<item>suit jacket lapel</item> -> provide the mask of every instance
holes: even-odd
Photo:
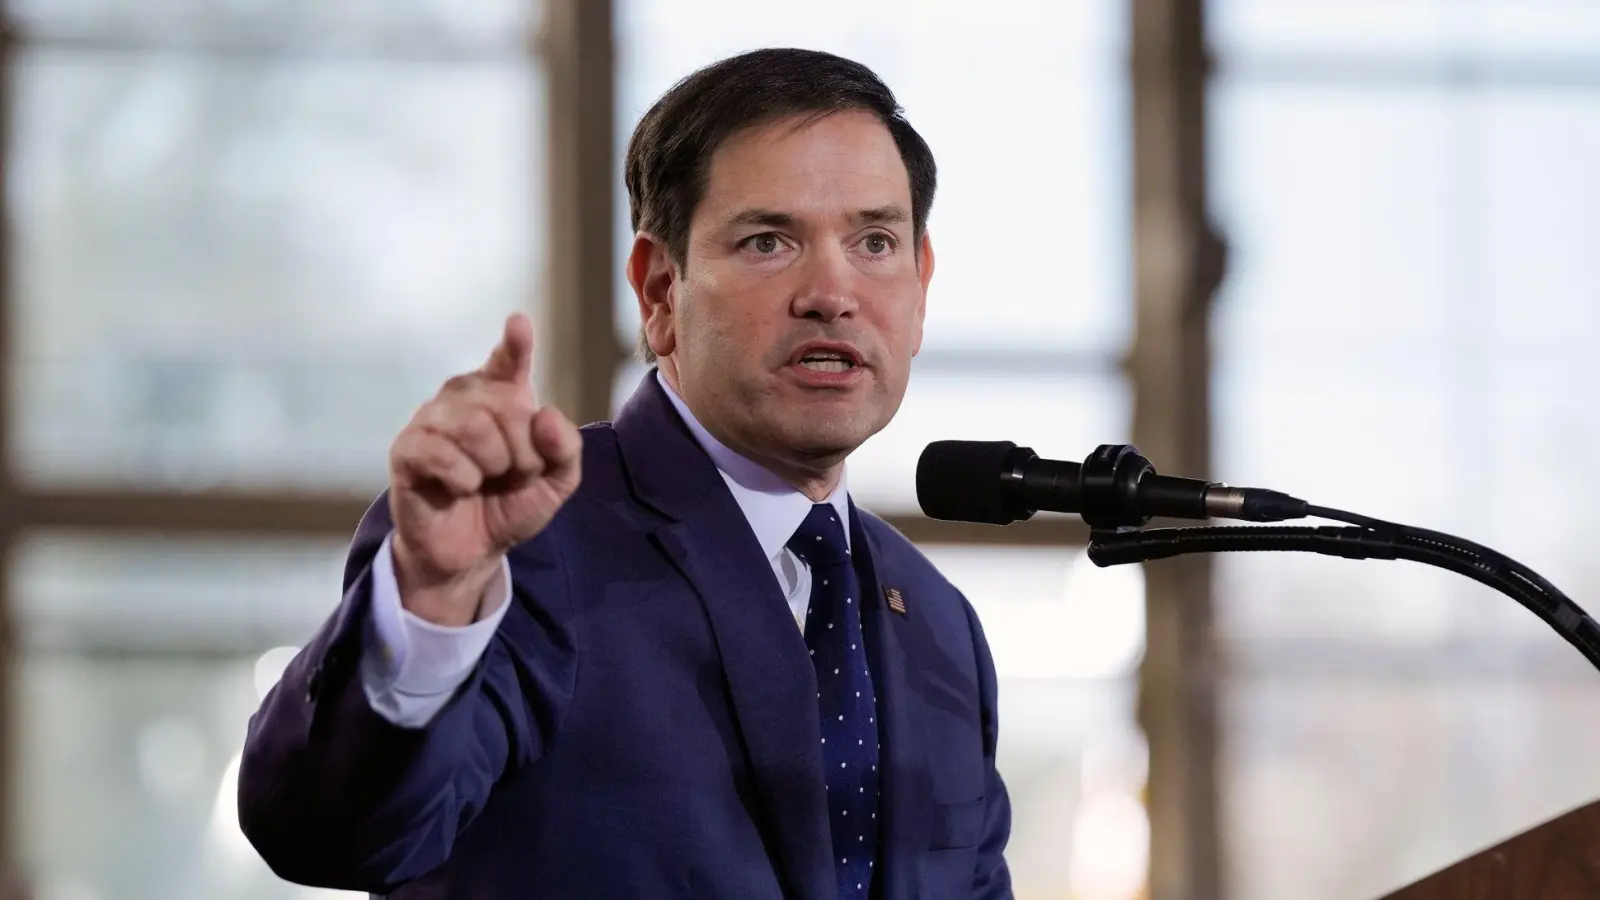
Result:
[[[759,802],[758,819],[772,838],[771,845],[794,896],[808,900],[832,900],[836,895],[825,789],[822,774],[821,734],[814,672],[804,641],[757,541],[720,475],[671,407],[652,371],[616,420],[615,427],[628,474],[638,497],[671,520],[652,532],[655,540],[701,597],[722,660],[737,725],[744,741]]]
[[[913,584],[912,576],[894,565],[862,524],[861,515],[851,504],[852,546],[867,548],[867,553],[855,555],[864,592],[872,601],[862,608],[866,618],[866,639],[874,666],[874,686],[882,715],[882,831],[880,897],[884,900],[912,900],[918,893],[918,863],[929,845],[931,818],[931,786],[926,760],[926,736],[914,711],[920,701],[914,676],[916,650],[914,608],[907,616],[891,610],[884,598],[885,588]]]

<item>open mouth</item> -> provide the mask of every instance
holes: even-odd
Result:
[[[859,357],[852,349],[842,346],[831,346],[811,345],[801,349],[794,361],[794,364],[811,371],[836,374],[847,372],[861,365]]]
[[[855,367],[855,363],[846,357],[836,355],[814,354],[805,356],[800,360],[799,365],[810,370],[822,372],[841,373],[849,370]]]

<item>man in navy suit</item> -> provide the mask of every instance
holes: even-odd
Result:
[[[897,412],[919,346],[934,255],[925,227],[935,185],[934,159],[880,80],[865,67],[825,53],[773,49],[735,56],[695,73],[663,96],[641,121],[628,147],[626,176],[636,237],[627,264],[652,369],[614,421],[577,429],[557,409],[537,406],[530,387],[532,325],[515,315],[483,368],[449,380],[393,442],[389,488],[363,519],[350,550],[341,605],[292,663],[251,721],[238,784],[241,825],[264,859],[285,879],[412,900],[543,898],[947,900],[1012,896],[1003,854],[1011,821],[1007,794],[996,768],[996,678],[986,641],[969,604],[902,535],[849,501],[844,460]]]

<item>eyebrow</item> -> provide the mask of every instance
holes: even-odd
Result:
[[[774,210],[759,208],[754,208],[741,211],[729,217],[724,224],[728,227],[741,226],[757,226],[783,228],[791,227],[795,220],[792,215]]]
[[[910,217],[907,211],[897,203],[859,211],[854,218],[862,224],[902,224],[908,221]]]
[[[724,227],[754,226],[778,228],[792,228],[797,220],[792,214],[765,208],[749,208],[728,217]],[[860,210],[851,217],[853,222],[862,225],[874,225],[902,224],[910,220],[909,213],[897,203],[883,206]]]

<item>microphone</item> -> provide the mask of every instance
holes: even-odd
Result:
[[[1259,522],[1304,518],[1309,514],[1307,502],[1276,491],[1231,487],[1220,483],[1162,475],[1131,445],[1101,445],[1082,464],[1040,458],[1032,449],[1009,442],[939,441],[928,445],[919,459],[916,476],[918,502],[926,515],[936,519],[1004,525],[1030,518],[1040,510],[1077,514],[1094,529],[1138,527],[1154,517],[1193,519],[1223,518]]]
[[[1383,521],[1327,507],[1315,506],[1284,493],[1162,475],[1131,445],[1102,445],[1081,464],[1040,458],[1033,450],[1010,442],[940,441],[928,445],[919,459],[916,475],[918,502],[930,518],[1003,525],[1029,518],[1040,510],[1078,514],[1091,528],[1088,557],[1097,566],[1134,563],[1186,554],[1245,551],[1307,551],[1354,559],[1408,559],[1453,571],[1501,591],[1529,609],[1600,669],[1600,624],[1537,572],[1488,548],[1442,533]],[[1351,523],[1355,528],[1196,526],[1143,530],[1139,527],[1155,516],[1196,519],[1223,518],[1262,522],[1313,517]]]

